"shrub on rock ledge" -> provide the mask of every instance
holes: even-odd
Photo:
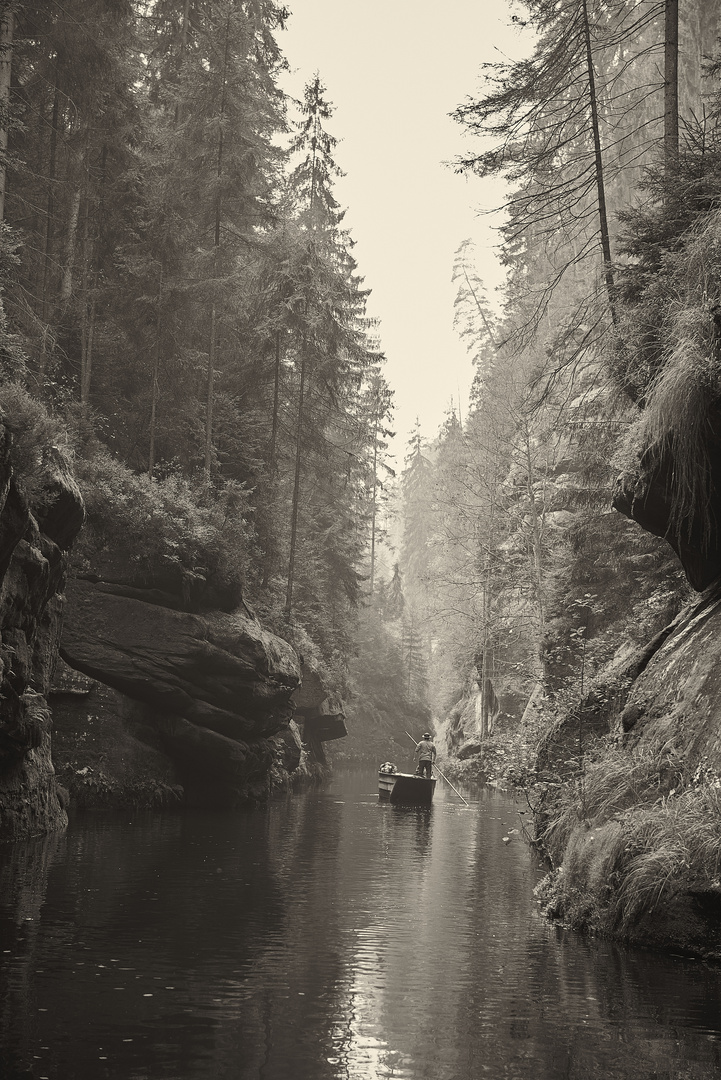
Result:
[[[76,548],[76,567],[81,572],[90,572],[108,581],[161,590],[173,596],[180,607],[190,610],[217,608],[228,611],[239,605],[249,561],[250,538],[246,521],[248,506],[245,488],[231,480],[217,490],[174,476],[152,481],[146,474],[138,475],[112,458],[108,451],[98,446],[77,462],[77,475],[88,510],[88,523]]]

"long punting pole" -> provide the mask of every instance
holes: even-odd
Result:
[[[438,766],[434,762],[432,767],[436,769],[439,774],[465,804],[470,805],[467,801],[442,772]],[[413,741],[414,745],[417,745],[417,741],[413,737],[405,728],[404,730],[407,736]]]

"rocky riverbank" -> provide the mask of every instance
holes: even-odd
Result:
[[[546,913],[575,927],[655,947],[672,947],[693,955],[721,960],[721,588],[717,583],[690,604],[645,649],[626,649],[595,682],[580,708],[563,718],[542,742],[538,758],[536,833],[554,868],[538,891]]]
[[[66,460],[56,447],[46,446],[35,467],[33,505],[16,477],[11,458],[13,443],[8,428],[0,426],[0,699],[0,839],[12,839],[62,828],[66,823],[65,797],[58,789],[51,753],[52,716],[47,701],[56,657],[62,617],[63,594],[68,568],[68,551],[84,520],[83,502]]]

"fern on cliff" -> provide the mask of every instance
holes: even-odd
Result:
[[[63,423],[48,411],[41,401],[29,394],[27,390],[16,382],[0,382],[0,421],[9,437],[8,454],[14,480],[21,494],[32,509],[42,503],[43,493],[47,478],[47,465],[49,452],[61,453],[69,457],[71,453],[67,432]]]
[[[181,599],[190,602],[190,595],[212,589],[213,605],[231,609],[240,602],[250,554],[247,494],[241,485],[229,481],[216,493],[176,475],[153,481],[145,474],[138,475],[113,458],[107,450],[97,445],[88,453],[78,457],[76,472],[88,513],[88,522],[75,547],[75,565],[96,571],[112,580],[131,578],[135,585],[176,591]]]

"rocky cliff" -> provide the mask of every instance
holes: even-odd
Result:
[[[174,801],[227,807],[266,796],[273,787],[322,774],[323,741],[345,733],[342,711],[311,670],[298,714],[304,733],[293,720],[293,695],[301,685],[300,659],[291,645],[263,628],[244,603],[240,592],[242,548],[213,534],[203,548],[203,515],[184,503],[176,516],[154,487],[103,457],[94,470],[85,458],[77,464],[88,501],[88,528],[83,498],[66,456],[52,443],[60,428],[27,394],[17,391],[0,422],[0,841],[61,829],[67,823],[66,805],[162,805]],[[68,552],[79,534],[71,573]]]
[[[124,740],[129,730],[151,749],[165,754],[173,765],[175,778],[182,786],[186,802],[207,805],[232,806],[267,793],[275,767],[292,773],[299,763],[301,750],[296,728],[290,726],[292,715],[291,696],[300,683],[300,662],[294,649],[243,612],[186,611],[160,604],[158,591],[123,583],[76,579],[69,584],[61,651],[66,664],[115,692],[111,702],[95,690],[85,720],[99,704],[108,724],[115,727],[115,740]],[[58,705],[60,736],[73,721],[72,709]]]
[[[68,549],[82,525],[84,514],[82,498],[62,454],[53,447],[46,448],[37,468],[38,479],[31,508],[16,479],[11,462],[11,439],[4,426],[0,431],[0,698],[0,839],[13,839],[62,827],[67,821],[51,758],[51,718],[47,698],[56,657],[61,624]]]
[[[721,959],[721,585],[717,581],[643,649],[625,649],[594,685],[579,709],[564,719],[546,739],[539,757],[542,798],[538,816],[540,836],[556,867],[540,892],[548,912],[573,924],[655,946],[674,946],[694,954]]]

